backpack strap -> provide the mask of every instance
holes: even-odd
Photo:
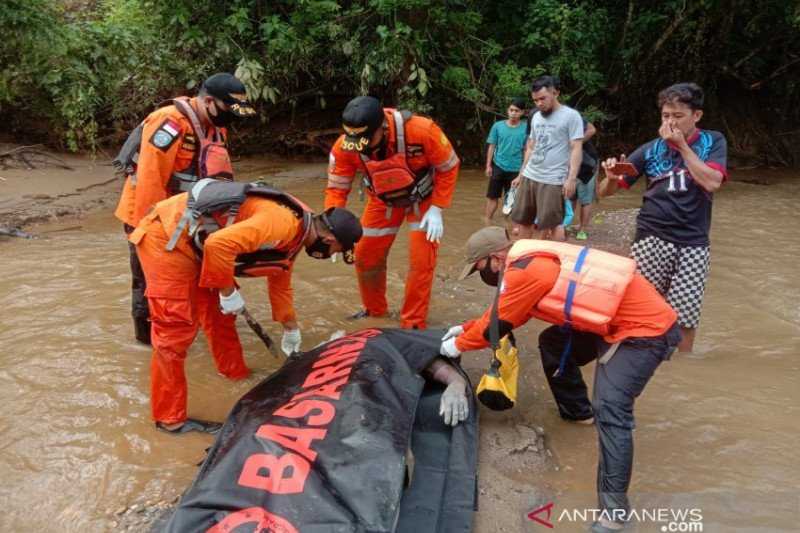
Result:
[[[573,335],[573,329],[571,323],[571,312],[575,294],[577,287],[577,274],[579,274],[582,268],[589,251],[589,246],[584,246],[579,253],[573,269],[574,274],[569,281],[564,307],[565,323],[561,326],[561,330],[569,336],[559,361],[559,366],[552,377],[558,377],[562,375],[565,369],[566,364],[570,354]]]
[[[395,123],[395,132],[397,145],[396,149],[396,153],[405,155],[406,151],[405,135],[404,122],[403,114],[398,110],[393,111],[393,116]]]
[[[172,100],[175,106],[190,122],[193,130],[199,141],[206,138],[206,133],[200,122],[197,114],[189,102],[189,99],[185,97],[179,97]]]
[[[198,225],[198,221],[200,214],[195,208],[196,199],[198,198],[201,191],[214,180],[210,178],[205,178],[196,183],[188,194],[186,209],[180,219],[165,248],[168,252],[174,250],[178,240],[184,229],[189,228],[189,235],[192,236],[196,232]]]

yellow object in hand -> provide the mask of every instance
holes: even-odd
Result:
[[[480,380],[476,391],[479,400],[490,409],[498,411],[505,410],[512,408],[516,402],[517,396],[519,369],[518,351],[507,335],[501,339],[499,348],[495,350],[490,367]]]

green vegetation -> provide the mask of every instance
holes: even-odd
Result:
[[[583,0],[501,0],[494,2],[455,0],[228,0],[94,0],[6,0],[0,14],[0,110],[5,117],[2,128],[24,137],[39,137],[74,150],[94,148],[97,144],[115,142],[159,101],[194,88],[206,76],[220,70],[236,71],[264,112],[255,133],[274,138],[273,125],[281,124],[282,136],[288,129],[335,127],[338,110],[351,95],[371,93],[390,103],[433,115],[442,121],[453,139],[478,147],[489,124],[504,110],[509,96],[526,95],[531,78],[546,72],[561,75],[567,100],[588,112],[606,135],[607,148],[617,148],[613,138],[632,143],[654,133],[658,118],[654,105],[656,90],[676,81],[696,81],[707,90],[707,126],[725,130],[733,150],[762,162],[796,164],[797,123],[800,118],[800,3],[783,0],[665,0],[657,3],[632,0],[593,1]],[[297,120],[298,115],[314,112],[316,120]]]

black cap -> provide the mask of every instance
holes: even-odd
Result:
[[[360,222],[356,216],[348,210],[341,208],[334,207],[326,210],[321,217],[325,225],[331,232],[342,247],[344,261],[349,264],[354,263],[354,256],[353,249],[355,244],[361,239],[363,232]]]
[[[378,99],[370,96],[360,96],[351,100],[344,109],[342,116],[342,125],[345,132],[345,140],[342,146],[344,150],[362,152],[366,150],[375,131],[383,125],[384,117],[383,107]]]
[[[256,114],[256,111],[250,102],[247,100],[246,89],[243,83],[237,78],[231,74],[227,73],[218,73],[211,76],[204,81],[201,90],[203,90],[208,94],[220,100],[227,105],[232,113],[240,117],[250,117]]]

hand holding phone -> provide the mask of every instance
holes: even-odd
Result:
[[[619,161],[612,166],[608,169],[612,174],[617,175],[622,175],[632,177],[636,177],[639,173],[635,166],[631,163],[626,161]]]

